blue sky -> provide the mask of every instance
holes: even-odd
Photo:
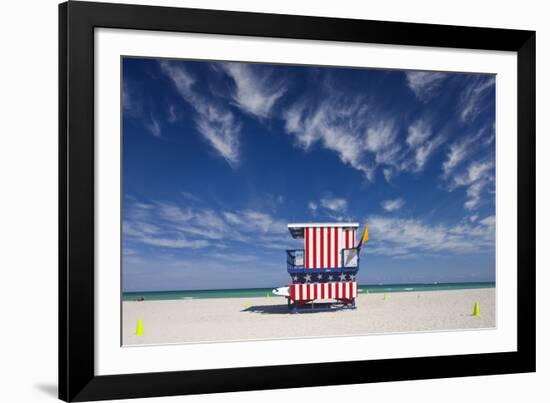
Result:
[[[284,249],[302,247],[302,242],[290,238],[286,225],[291,222],[355,221],[369,226],[370,240],[362,252],[359,283],[379,283],[495,281],[495,79],[493,75],[195,61],[123,58],[123,291],[271,287],[289,284]]]

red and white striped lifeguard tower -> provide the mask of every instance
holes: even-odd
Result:
[[[287,250],[287,270],[293,282],[287,287],[281,287],[273,290],[273,294],[286,296],[292,313],[307,310],[355,309],[355,299],[357,295],[357,283],[356,276],[359,269],[359,254],[361,247],[368,239],[368,231],[366,225],[359,243],[356,239],[356,233],[359,227],[358,223],[298,223],[288,224],[288,228],[292,237],[296,239],[303,239],[303,249],[297,249]]]

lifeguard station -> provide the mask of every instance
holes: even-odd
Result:
[[[274,294],[287,296],[289,309],[294,312],[311,310],[355,309],[355,299],[357,295],[357,285],[356,276],[359,269],[359,254],[361,247],[369,237],[366,226],[359,244],[355,241],[359,223],[337,223],[298,223],[288,224],[288,228],[292,237],[296,239],[303,239],[303,248],[287,250],[287,270],[293,282],[287,287],[283,287],[273,290]],[[324,303],[315,306],[315,301],[324,301]]]

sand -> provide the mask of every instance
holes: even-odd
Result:
[[[495,328],[495,288],[482,289],[387,293],[388,300],[384,300],[384,294],[360,294],[357,299],[357,309],[328,312],[289,314],[285,297],[207,299],[154,301],[123,301],[123,345],[178,343],[305,337],[427,331],[484,328]],[[142,319],[144,332],[140,337],[135,335],[137,320]],[[479,303],[481,317],[472,316],[475,301]]]

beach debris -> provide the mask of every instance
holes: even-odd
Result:
[[[386,301],[388,300],[388,298],[387,294],[384,294],[383,300]]]
[[[250,304],[246,304],[245,307],[246,310],[250,309],[251,305]]]
[[[144,335],[143,324],[141,319],[139,319],[137,323],[135,335],[140,336]]]
[[[473,316],[478,317],[482,316],[480,314],[479,306],[477,302],[475,302],[474,307],[474,311],[472,315]]]

